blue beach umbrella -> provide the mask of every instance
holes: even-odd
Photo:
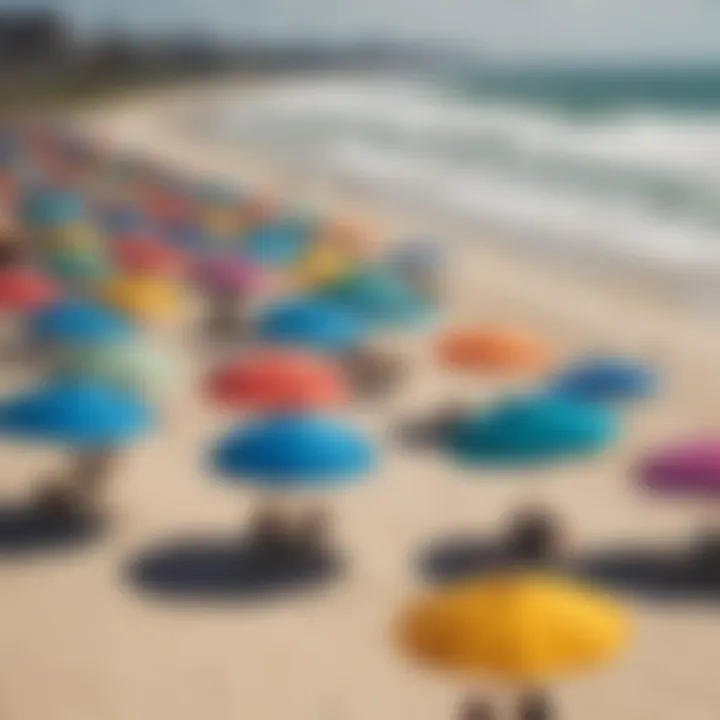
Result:
[[[109,207],[100,213],[100,222],[106,233],[112,237],[147,231],[151,229],[151,223],[146,214],[138,208],[130,205]]]
[[[428,320],[432,313],[431,303],[408,285],[403,279],[388,267],[372,267],[354,274],[344,276],[319,293],[324,297],[353,313],[372,326],[391,326],[412,325]]]
[[[259,318],[256,325],[258,337],[263,341],[273,344],[298,346],[322,352],[339,353],[355,349],[365,339],[365,326],[356,317],[332,303],[324,300],[307,297],[299,297],[284,301],[268,309]]]
[[[310,220],[303,218],[284,218],[251,230],[242,240],[242,250],[243,254],[260,263],[271,265],[291,265],[300,259],[305,253],[312,239],[316,225]]]
[[[619,433],[618,421],[614,413],[604,408],[558,396],[538,394],[504,399],[461,420],[451,429],[448,439],[448,450],[463,463],[496,465],[550,462],[599,452],[616,439]]]
[[[90,449],[110,448],[128,444],[150,430],[154,423],[153,412],[144,402],[132,394],[108,385],[83,380],[46,384],[18,396],[0,401],[0,434],[28,442],[54,444],[81,450]]]
[[[79,299],[65,299],[38,311],[29,319],[29,329],[31,336],[39,340],[63,345],[96,344],[114,342],[128,338],[133,332],[133,327],[124,317],[101,305]]]
[[[656,394],[658,383],[656,375],[650,367],[632,359],[608,356],[583,359],[560,372],[550,383],[550,391],[556,394],[587,402],[609,402],[639,400]]]
[[[263,488],[281,490],[309,490],[346,484],[371,470],[376,461],[372,445],[354,430],[326,417],[314,416],[277,416],[237,428],[219,442],[211,453],[211,465],[216,472],[226,477]]]
[[[46,228],[72,224],[82,220],[85,216],[86,209],[84,199],[79,195],[66,190],[47,188],[37,188],[28,191],[23,201],[21,214],[24,221],[30,228]]]

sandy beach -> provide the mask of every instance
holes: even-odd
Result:
[[[239,532],[252,504],[245,493],[213,481],[203,469],[203,451],[229,420],[201,400],[197,385],[205,362],[177,332],[164,339],[181,360],[183,379],[169,400],[164,430],[127,455],[112,486],[113,530],[103,542],[38,558],[0,556],[0,717],[4,720],[194,720],[207,717],[216,720],[427,720],[453,717],[459,685],[406,664],[391,641],[392,620],[402,603],[426,585],[418,566],[431,545],[464,533],[494,535],[515,505],[531,497],[549,503],[565,518],[577,554],[643,543],[679,543],[699,523],[701,508],[652,500],[635,486],[632,467],[642,451],[679,436],[716,433],[720,425],[715,405],[720,399],[720,341],[716,319],[685,307],[667,289],[631,278],[545,262],[478,234],[443,235],[450,251],[449,291],[443,323],[482,321],[521,324],[548,339],[562,360],[592,349],[620,352],[651,361],[662,375],[663,393],[625,414],[624,441],[599,459],[516,479],[457,470],[435,455],[402,448],[389,432],[399,421],[430,410],[446,397],[490,397],[502,387],[497,382],[454,378],[435,363],[432,330],[383,339],[408,358],[408,378],[397,395],[354,407],[349,413],[378,442],[383,458],[371,481],[333,499],[340,545],[349,561],[345,576],[324,589],[271,602],[194,602],[148,594],[128,579],[132,562],[157,546],[197,536],[221,538]],[[713,720],[720,712],[720,687],[714,678],[720,659],[720,617],[712,601],[623,596],[636,615],[636,636],[630,650],[607,671],[558,687],[563,717],[586,720]],[[203,102],[202,90],[139,98],[85,112],[81,119],[89,133],[151,155],[175,167],[318,203],[324,211],[367,222],[381,241],[426,228],[426,219],[390,211],[315,178],[290,178],[248,150],[230,148],[188,134],[176,120],[189,104]],[[24,497],[30,481],[52,469],[52,456],[2,443],[3,503]],[[23,372],[1,370],[1,389],[17,387]]]

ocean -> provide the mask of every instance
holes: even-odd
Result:
[[[520,239],[543,250],[553,248],[582,257],[612,260],[700,283],[720,281],[720,68],[619,70],[552,70],[458,73],[411,79],[333,76],[325,79],[291,79],[240,93],[220,105],[202,110],[202,128],[228,141],[251,146],[302,171],[321,172],[392,199],[480,227],[491,227],[500,237]]]

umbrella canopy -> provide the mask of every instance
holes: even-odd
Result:
[[[25,223],[29,226],[35,228],[42,228],[75,223],[85,217],[85,203],[83,197],[65,189],[49,188],[40,188],[29,191],[25,196],[22,205],[22,216]]]
[[[550,391],[581,400],[596,402],[626,401],[646,398],[653,395],[657,389],[657,378],[653,370],[646,365],[631,359],[619,357],[594,357],[582,360],[559,373],[550,383]]]
[[[456,458],[472,464],[515,463],[549,461],[598,452],[612,442],[618,435],[618,420],[612,412],[600,406],[586,404],[560,397],[531,395],[527,396],[505,398],[459,421],[448,435],[449,450]]]
[[[341,352],[353,349],[363,341],[365,333],[364,325],[354,316],[331,302],[307,297],[299,297],[284,301],[272,307],[260,316],[257,326],[258,335],[260,339],[271,344],[297,346],[323,352]]]
[[[0,269],[0,312],[20,313],[33,311],[56,301],[60,293],[54,282],[33,268],[21,266],[13,266]]]
[[[439,353],[441,360],[449,366],[458,369],[484,372],[511,371],[534,372],[546,370],[551,363],[552,353],[548,345],[532,333],[514,328],[501,326],[459,329],[451,331],[440,338]]]
[[[431,315],[431,307],[430,302],[411,289],[405,281],[388,268],[382,267],[374,267],[352,274],[344,276],[322,291],[322,296],[355,314],[368,324],[375,325],[401,325],[425,320]]]
[[[328,245],[314,245],[307,255],[301,259],[293,270],[293,276],[300,287],[312,288],[325,285],[335,281],[351,272],[353,267],[353,260],[339,249]]]
[[[70,250],[47,253],[42,260],[42,265],[50,275],[64,283],[91,285],[108,277],[111,272],[111,267],[104,255],[94,252]]]
[[[268,489],[297,490],[322,488],[344,484],[368,472],[374,464],[374,453],[368,441],[354,430],[325,417],[311,416],[282,416],[271,417],[235,429],[218,444],[212,453],[211,462],[215,471],[229,478]]]
[[[64,348],[57,359],[54,368],[54,377],[61,379],[92,379],[110,386],[126,390],[154,400],[159,399],[159,395],[175,378],[176,366],[167,355],[162,353],[154,344],[134,336],[111,342],[84,347],[72,346]]]
[[[264,265],[291,265],[300,259],[306,251],[314,230],[314,223],[302,218],[281,218],[268,224],[253,229],[243,238],[243,252],[250,258]]]
[[[44,251],[49,252],[100,253],[104,250],[104,238],[92,224],[84,222],[75,223],[49,228],[43,231],[37,231],[37,236]]]
[[[147,274],[161,276],[177,276],[182,274],[188,265],[189,259],[182,250],[162,240],[148,236],[137,236],[114,243],[112,253],[115,261],[122,271],[129,273]]]
[[[331,407],[347,402],[350,394],[346,381],[336,366],[321,358],[299,351],[270,349],[257,351],[247,356],[225,363],[213,372],[208,379],[206,389],[211,398],[225,406],[256,411],[306,411]]]
[[[632,625],[623,610],[607,597],[568,579],[536,573],[517,573],[464,583],[433,595],[410,606],[400,619],[399,637],[403,649],[412,657],[426,664],[472,677],[485,676],[520,684],[539,684],[566,675],[589,670],[612,659],[629,640]]]
[[[194,275],[197,283],[204,291],[210,294],[231,297],[244,295],[261,289],[267,284],[268,276],[261,266],[253,261],[229,255],[212,255],[207,257],[201,258],[197,261]]]
[[[30,334],[37,339],[65,344],[91,344],[112,342],[129,337],[133,331],[132,327],[125,318],[109,309],[86,300],[69,298],[58,302],[33,314],[29,323]]]
[[[101,219],[104,227],[108,234],[112,236],[121,234],[143,232],[149,228],[150,222],[145,213],[135,206],[129,205],[115,205],[104,210]]]
[[[640,484],[648,489],[670,495],[705,496],[717,497],[720,493],[720,440],[689,440],[674,444],[650,455],[640,463],[639,472]]]
[[[137,320],[144,321],[168,320],[175,317],[181,313],[185,303],[179,286],[167,278],[159,278],[143,275],[119,275],[109,281],[100,288],[100,297],[111,306]]]
[[[92,381],[73,381],[47,384],[16,397],[0,401],[0,434],[27,441],[82,448],[112,447],[129,443],[148,432],[154,423],[153,413],[145,403],[135,396],[122,390]]]

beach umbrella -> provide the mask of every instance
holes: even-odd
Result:
[[[34,268],[20,265],[0,268],[0,313],[14,315],[28,313],[54,302],[60,297],[60,289],[51,279]]]
[[[312,221],[302,217],[291,217],[289,218],[279,218],[269,223],[250,230],[244,237],[242,241],[242,249],[244,254],[250,258],[262,264],[273,266],[288,266],[297,262],[306,252],[309,245],[312,241],[315,225]]]
[[[720,496],[720,439],[690,439],[676,442],[649,454],[642,459],[637,470],[640,486],[652,493],[670,498],[686,499],[696,503],[704,509],[709,508],[711,514],[709,527],[702,532],[690,553],[689,564],[706,576],[720,577],[720,526],[717,515],[717,500]]]
[[[154,402],[161,400],[161,395],[177,377],[177,364],[154,343],[147,338],[133,335],[108,342],[86,346],[67,346],[59,353],[53,369],[53,376],[59,379],[90,379],[137,394],[146,400]]]
[[[272,306],[259,316],[256,325],[257,336],[261,341],[275,345],[300,347],[315,352],[332,355],[339,361],[356,389],[367,395],[375,394],[386,391],[397,380],[400,366],[395,358],[363,345],[367,338],[367,325],[357,315],[326,299],[307,296],[300,296],[284,300]]]
[[[257,322],[257,336],[264,342],[277,345],[301,347],[313,351],[332,354],[340,354],[351,351],[360,345],[366,338],[366,327],[358,318],[330,301],[306,296],[299,296],[280,301],[259,315]]]
[[[144,232],[151,228],[151,224],[146,214],[139,208],[130,204],[114,204],[102,210],[100,220],[102,226],[110,237],[131,233],[137,233]]]
[[[105,255],[90,251],[64,250],[45,253],[42,258],[40,263],[47,273],[67,287],[81,294],[86,292],[98,283],[104,282],[113,270]]]
[[[23,199],[21,212],[23,221],[31,228],[40,229],[72,224],[84,219],[86,214],[86,205],[82,196],[65,188],[57,188],[45,187],[28,190]]]
[[[194,255],[199,256],[211,250],[212,246],[211,240],[207,234],[200,226],[193,222],[184,222],[163,223],[164,235],[167,241],[189,253]]]
[[[314,244],[307,253],[292,269],[292,275],[297,285],[301,288],[310,289],[325,286],[338,280],[353,271],[355,262],[339,249],[328,245]]]
[[[151,323],[171,320],[181,315],[186,305],[180,286],[170,279],[132,274],[122,274],[112,278],[99,287],[99,297],[111,307],[142,323]]]
[[[589,671],[610,661],[628,644],[631,634],[631,619],[613,599],[594,589],[560,576],[535,572],[503,573],[503,574],[463,583],[433,593],[410,604],[399,617],[397,635],[400,647],[410,657],[425,666],[451,673],[470,684],[484,678],[515,688],[520,697],[520,717],[530,717],[529,708],[543,709],[535,717],[549,720],[553,715],[544,688],[561,678]],[[475,718],[471,704],[461,718]]]
[[[106,479],[112,463],[120,449],[147,433],[153,427],[154,419],[151,409],[137,396],[114,387],[88,380],[44,383],[33,389],[0,401],[0,434],[18,441],[69,448],[73,453],[74,457],[64,488],[49,489],[41,498],[42,506],[57,512],[65,512],[79,507],[86,508]]]
[[[376,266],[343,276],[320,291],[321,295],[356,315],[371,326],[383,326],[396,327],[406,325],[413,325],[427,320],[433,311],[428,299],[421,296],[387,267]]]
[[[75,223],[49,228],[35,233],[41,251],[45,253],[56,253],[100,254],[104,252],[106,243],[105,239],[93,224],[86,222],[75,222]]]
[[[440,337],[438,351],[441,361],[451,368],[467,371],[487,373],[506,373],[535,374],[546,371],[551,365],[553,354],[547,343],[529,331],[517,328],[502,326],[480,326],[450,330]]]
[[[182,275],[186,270],[189,264],[189,259],[185,253],[177,247],[158,238],[147,236],[127,237],[114,243],[112,249],[112,255],[116,264],[122,272],[133,274],[144,274],[158,276],[177,277]]]
[[[265,412],[309,411],[333,407],[348,402],[349,390],[340,369],[325,359],[302,351],[270,348],[259,350],[223,363],[212,371],[206,382],[206,392],[216,402],[231,409]]]
[[[528,470],[571,459],[593,456],[612,443],[619,434],[618,420],[614,413],[601,406],[589,405],[564,398],[539,395],[508,396],[448,423],[441,443],[451,457],[468,468],[521,469]],[[528,507],[520,508],[514,513],[506,538],[507,551],[516,559],[533,562],[554,560],[561,541],[559,523],[542,505],[527,503]]]
[[[618,402],[644,399],[653,395],[657,390],[657,378],[651,367],[638,361],[628,358],[609,356],[599,356],[583,359],[558,373],[550,382],[550,391],[566,396],[591,402]]]
[[[74,298],[66,298],[35,312],[29,319],[28,330],[31,337],[44,345],[59,348],[76,347],[85,348],[91,345],[107,344],[127,339],[134,331],[130,323],[119,313],[89,300]]]
[[[17,351],[22,350],[24,334],[24,319],[32,312],[56,301],[60,296],[60,290],[53,281],[32,267],[21,265],[0,266],[0,328],[2,348],[11,355],[15,355]]]
[[[371,470],[375,462],[374,452],[370,443],[355,430],[329,417],[292,414],[273,416],[238,426],[218,442],[211,454],[211,464],[215,472],[235,483],[245,484],[267,493],[271,499],[259,515],[257,530],[261,536],[276,538],[289,532],[271,498],[335,489],[357,480]],[[317,535],[325,530],[318,514],[310,515],[308,537],[302,537],[302,541],[319,542],[323,539]]]
[[[529,394],[501,398],[459,420],[449,434],[447,446],[452,455],[463,462],[473,465],[512,465],[549,462],[597,453],[613,442],[619,434],[618,420],[615,414],[605,408],[557,396],[538,394]]]
[[[241,329],[244,323],[246,311],[253,296],[269,286],[269,275],[258,263],[247,259],[225,254],[220,255],[214,254],[197,259],[193,273],[196,286],[200,289],[208,305],[208,328],[213,335],[226,338],[231,337]]]

